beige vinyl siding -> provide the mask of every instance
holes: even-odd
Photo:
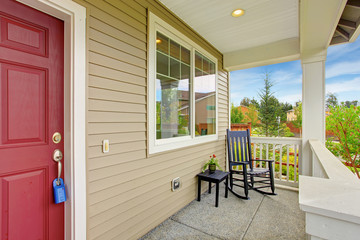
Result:
[[[87,120],[87,233],[88,239],[137,239],[196,198],[197,190],[197,181],[195,177],[211,154],[215,153],[219,158],[222,166],[225,167],[225,132],[228,126],[228,73],[222,69],[222,55],[201,37],[156,1],[148,0],[75,0],[87,8],[88,89]],[[218,98],[219,140],[203,144],[147,156],[147,48],[147,8],[180,31],[218,59]],[[182,189],[172,193],[170,182],[174,177],[180,177],[182,181]],[[110,152],[106,154],[101,152],[103,139],[110,139]],[[204,191],[208,184],[204,184]]]

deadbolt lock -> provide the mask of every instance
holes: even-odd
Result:
[[[61,140],[61,134],[59,132],[55,132],[53,135],[52,139],[55,144],[56,142],[56,144],[60,142]]]

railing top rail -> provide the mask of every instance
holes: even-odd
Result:
[[[324,178],[313,176],[306,176],[300,175],[299,184],[299,203],[300,207],[306,214],[307,224],[306,228],[308,234],[317,236],[322,239],[327,239],[331,238],[338,239],[358,239],[358,235],[352,234],[354,231],[349,229],[358,229],[360,225],[360,207],[358,203],[360,196],[360,185],[359,179],[327,149],[323,143],[318,140],[308,140],[312,151],[312,159],[316,165],[320,165],[325,174],[329,178]]]
[[[359,181],[357,177],[343,164],[325,147],[325,145],[318,140],[309,140],[309,143],[311,148],[313,152],[316,156],[320,163],[323,167],[325,171],[327,176],[331,179],[339,180],[344,181],[354,181],[358,183],[359,183]]]
[[[253,137],[252,135],[251,140],[254,143],[261,143],[278,144],[294,144],[301,145],[302,143],[302,138],[281,137]]]

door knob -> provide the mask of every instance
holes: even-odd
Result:
[[[60,183],[60,179],[61,175],[62,167],[61,159],[63,158],[63,154],[62,154],[61,150],[57,149],[55,151],[54,149],[53,156],[53,160],[56,162],[58,162],[58,175],[56,183],[58,186]]]
[[[62,161],[63,155],[62,153],[61,150],[57,149],[55,151],[54,149],[53,155],[53,159],[55,162],[59,162],[61,159]]]

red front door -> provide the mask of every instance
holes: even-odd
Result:
[[[64,152],[63,137],[60,143],[54,143],[52,137],[55,132],[59,132],[62,137],[64,132],[63,79],[64,25],[62,21],[12,0],[0,0],[0,147],[0,192],[1,226],[0,231],[1,239],[17,239],[21,240],[42,239],[64,239],[64,203],[54,204],[52,182],[58,175],[58,164],[51,158],[55,148]]]

